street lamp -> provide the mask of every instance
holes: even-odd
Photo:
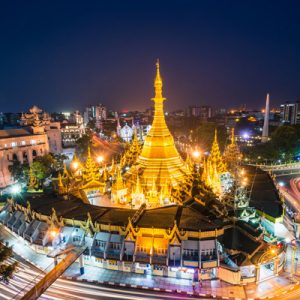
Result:
[[[18,184],[16,184],[12,186],[11,189],[11,193],[15,195],[19,194],[20,192],[21,194],[21,190],[22,190],[20,185]]]
[[[99,155],[99,157],[98,155],[96,159],[99,164],[100,164],[104,161],[104,157],[101,155]]]
[[[53,239],[56,237],[57,233],[57,231],[53,229],[54,230],[51,230],[50,234]]]
[[[196,159],[200,158],[201,154],[201,152],[197,150],[194,150],[192,153],[193,157]]]
[[[74,161],[71,166],[72,166],[73,169],[76,170],[78,169],[79,165],[80,164],[76,161]]]

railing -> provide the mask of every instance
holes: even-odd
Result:
[[[79,256],[83,253],[86,248],[87,247],[80,247],[82,248],[77,248],[69,252],[67,256],[61,261],[49,272],[32,288],[20,299],[23,300],[31,300],[38,299],[56,280],[58,278],[63,274],[68,267],[74,263]]]

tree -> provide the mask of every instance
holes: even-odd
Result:
[[[86,134],[81,137],[82,138],[77,139],[76,144],[76,151],[79,157],[80,156],[86,156],[88,151],[88,148],[91,146],[92,142],[92,134]]]
[[[4,246],[0,241],[0,280],[1,280],[7,283],[13,276],[14,272],[15,272],[18,265],[18,263],[16,262],[9,264],[7,261],[8,258],[12,257],[13,254],[12,249],[13,248],[9,247]]]
[[[26,179],[28,173],[29,167],[28,163],[24,163],[22,164],[17,160],[13,160],[11,165],[8,167],[11,174],[14,179],[19,181],[23,180],[27,180]]]
[[[223,150],[226,142],[227,136],[226,130],[225,126],[217,126],[216,124],[212,123],[204,123],[194,130],[192,134],[193,139],[202,150],[206,151],[210,151],[214,138],[215,129],[217,129],[218,134],[218,138],[219,144],[221,151]]]
[[[265,143],[259,144],[254,147],[248,148],[250,147],[246,147],[242,150],[246,157],[256,161],[258,160],[267,161],[276,161],[280,159],[287,161],[292,160],[296,153],[296,147],[298,139],[300,135],[298,131],[296,126],[284,125],[276,128],[273,132],[271,136],[271,141]]]
[[[46,178],[51,174],[51,169],[46,166],[43,162],[39,161],[34,161],[31,166],[33,175],[39,180],[42,181]]]
[[[298,134],[296,128],[292,126],[287,125],[283,125],[283,126],[278,127],[273,133],[271,137],[272,145],[273,143],[274,147],[279,149],[282,153],[291,154],[292,154],[297,143],[298,138]]]
[[[64,160],[68,159],[68,157],[66,155],[62,154],[56,154],[52,155],[54,159],[53,165],[52,167],[54,171],[59,171],[63,170],[64,166]]]

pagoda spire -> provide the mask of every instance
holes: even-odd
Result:
[[[235,143],[235,132],[233,127],[231,130],[231,144],[234,145]]]
[[[162,80],[160,73],[160,68],[159,59],[157,59],[156,66],[156,76],[154,82],[155,93],[155,97],[152,99],[156,102],[162,102],[166,99],[162,97],[162,89],[163,85]]]
[[[224,163],[220,152],[217,136],[217,129],[215,129],[214,139],[209,159],[212,163],[216,165],[216,168],[218,173],[222,173],[226,171],[226,167]]]
[[[190,173],[188,166],[183,161],[176,148],[174,140],[167,126],[165,118],[164,107],[164,99],[162,91],[163,84],[160,72],[160,65],[158,60],[156,66],[156,74],[154,80],[154,97],[150,100],[154,100],[154,116],[152,125],[144,141],[141,151],[137,157],[135,162],[127,173],[133,176],[140,175],[143,187],[150,192],[152,188],[152,179],[155,178],[155,181],[158,177],[161,185],[168,181],[173,186],[175,186],[184,180],[185,176]]]
[[[225,149],[223,156],[224,162],[226,163],[226,167],[227,167],[229,171],[236,175],[236,174],[238,170],[238,165],[240,164],[242,155],[236,142],[235,143],[234,132],[234,128],[232,128],[231,133],[231,144],[228,144]]]
[[[91,156],[90,147],[88,147],[88,155],[86,160],[85,167],[83,174],[83,179],[87,182],[94,181],[98,181],[100,176],[99,170],[92,158]]]
[[[124,183],[123,178],[121,174],[121,169],[119,168],[118,167],[117,171],[115,183],[115,187],[118,189],[120,189],[124,188]]]

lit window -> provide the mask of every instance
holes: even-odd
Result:
[[[26,145],[26,142],[25,141],[21,141],[21,145]]]
[[[36,141],[35,140],[31,140],[31,144],[36,144]]]
[[[12,142],[11,145],[12,147],[16,147],[17,145],[17,143],[16,142]]]

